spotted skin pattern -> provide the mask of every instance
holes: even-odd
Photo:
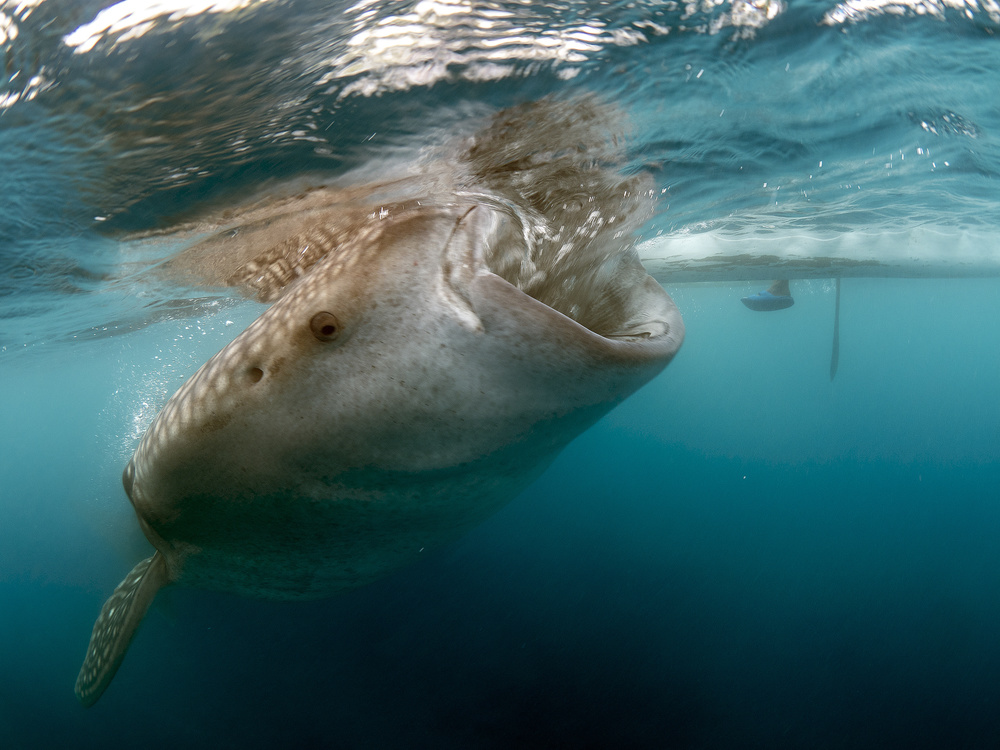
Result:
[[[494,196],[488,200],[464,190],[361,207],[357,192],[343,211],[322,190],[279,204],[275,215],[254,214],[245,226],[230,227],[177,258],[170,271],[189,282],[200,274],[210,286],[224,283],[274,305],[199,369],[167,402],[143,437],[123,474],[123,484],[145,535],[156,551],[129,574],[100,611],[76,686],[77,697],[87,707],[97,701],[111,681],[157,589],[174,583],[272,599],[314,599],[368,583],[461,536],[527,487],[568,443],[668,364],[683,341],[683,323],[671,299],[640,265],[629,230],[641,218],[640,181],[609,174],[549,109],[530,108],[503,121],[471,150],[469,172]],[[530,137],[539,132],[557,142],[542,161]],[[515,138],[517,118],[528,119],[527,139]]]
[[[310,274],[299,281],[278,306],[270,310],[266,321],[257,320],[234,342],[209,360],[170,398],[143,437],[127,470],[135,472],[135,487],[142,487],[143,469],[155,462],[159,447],[178,439],[184,430],[216,415],[216,421],[237,407],[241,396],[239,386],[258,379],[263,356],[277,348],[279,343],[291,339],[302,327],[301,310],[315,307],[318,296],[341,276],[352,271],[361,259],[360,249],[378,241],[380,234],[375,227],[355,234],[349,243],[336,243],[332,232],[314,234],[307,240],[299,239],[322,257],[322,262],[308,265]],[[273,271],[274,264],[285,257],[282,252],[298,245],[287,242],[243,267],[234,279],[256,291],[259,298],[266,301],[279,295],[288,283],[297,280],[304,272]],[[272,372],[276,365],[272,362],[269,368]]]
[[[94,626],[92,638],[76,684],[76,694],[85,708],[95,703],[114,676],[123,659],[138,624],[162,584],[165,570],[162,557],[157,554],[138,563],[115,590],[104,605]]]
[[[354,241],[336,246],[293,282],[273,306],[196,372],[169,400],[142,439],[122,478],[144,533],[158,551],[145,570],[142,563],[113,594],[97,622],[76,689],[81,702],[91,706],[109,684],[157,587],[175,582],[258,597],[285,599],[315,599],[371,581],[472,528],[531,482],[565,444],[668,363],[679,346],[684,331],[675,307],[659,285],[631,270],[626,276],[633,298],[627,324],[634,329],[636,308],[644,309],[645,331],[621,340],[598,335],[529,296],[490,271],[482,259],[498,221],[480,206],[455,205],[402,212]],[[311,323],[335,319],[340,333],[328,335]]]

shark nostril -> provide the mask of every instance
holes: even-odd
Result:
[[[330,312],[322,311],[313,316],[310,322],[310,329],[315,338],[321,341],[331,341],[335,339],[339,336],[340,330],[339,320]]]
[[[257,367],[253,367],[248,370],[248,377],[252,383],[256,383],[260,381],[263,377],[264,373],[262,369]]]

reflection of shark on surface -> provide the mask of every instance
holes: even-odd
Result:
[[[598,163],[603,140],[588,132],[577,112],[550,105],[527,105],[498,115],[462,154],[462,187],[375,201],[322,188],[251,208],[158,270],[187,284],[229,285],[273,305],[174,394],[149,427],[123,473],[123,485],[154,553],[136,566],[102,607],[75,688],[84,706],[96,702],[110,682],[158,589],[173,582],[275,599],[317,599],[370,581],[463,533],[523,490],[564,446],[669,363],[684,339],[681,317],[665,290],[645,272],[634,250],[633,229],[646,215],[648,192],[641,177],[625,177]]]

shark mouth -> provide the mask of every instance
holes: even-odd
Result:
[[[636,252],[636,229],[653,214],[654,192],[647,174],[624,175],[615,112],[590,97],[568,103],[548,100],[521,105],[501,112],[476,136],[461,157],[477,199],[496,206],[507,218],[486,250],[484,261],[490,269],[523,292],[604,337],[629,339],[653,337],[668,333],[673,304],[660,286],[648,276]]]
[[[202,238],[161,266],[157,271],[184,285],[234,287],[258,301],[273,302],[332,253],[363,252],[358,248],[377,246],[381,235],[406,216],[463,206],[483,208],[494,217],[476,261],[524,293],[601,336],[613,339],[638,339],[665,335],[678,316],[671,300],[645,270],[636,251],[637,230],[653,213],[655,191],[647,173],[626,174],[619,118],[613,109],[591,97],[566,102],[547,99],[497,112],[476,134],[423,161],[419,175],[340,187],[312,186],[284,198],[271,196],[227,214],[223,221],[202,220],[186,227]]]

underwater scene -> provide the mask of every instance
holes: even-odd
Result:
[[[185,0],[0,0],[0,479],[0,747],[801,748],[992,748],[1000,743],[1000,251],[995,238],[1000,221],[1000,5],[976,0],[725,0],[721,2]]]

